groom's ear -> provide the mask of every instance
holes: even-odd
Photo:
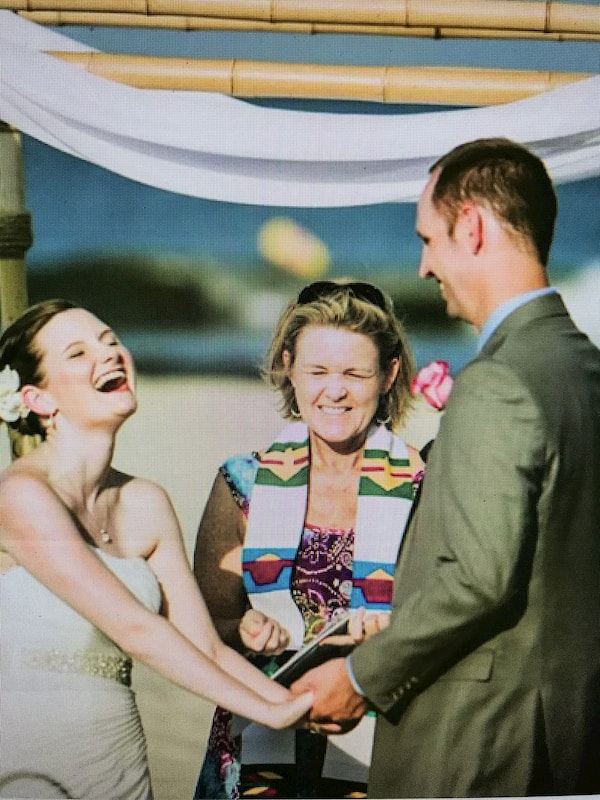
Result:
[[[39,416],[51,416],[56,413],[57,409],[56,404],[51,395],[46,391],[35,385],[27,384],[20,389],[20,391],[23,402],[28,409]]]
[[[472,255],[477,255],[481,250],[483,246],[485,237],[485,228],[484,219],[479,206],[474,203],[464,203],[460,210],[458,219],[455,228],[455,237],[464,244]]]

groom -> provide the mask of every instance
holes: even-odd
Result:
[[[349,659],[335,659],[307,673],[293,688],[315,690],[312,724],[359,718],[370,705],[379,712],[368,794],[373,797],[432,797],[600,793],[600,353],[573,324],[558,293],[548,285],[546,267],[556,213],[556,196],[542,161],[522,147],[503,138],[470,142],[453,150],[434,165],[417,207],[417,231],[423,243],[420,277],[436,279],[450,315],[471,322],[479,333],[479,354],[458,376],[428,460],[420,504],[405,537],[396,570],[394,606],[389,627],[357,647]]]

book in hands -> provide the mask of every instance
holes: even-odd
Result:
[[[339,645],[323,643],[328,637],[343,635],[348,632],[348,623],[353,611],[347,611],[337,615],[306,645],[299,650],[270,677],[274,680],[288,688],[306,672],[311,669],[320,665],[333,658],[346,656],[352,651],[354,644]],[[231,736],[238,736],[252,721],[234,714],[232,718]]]
[[[310,642],[299,650],[272,675],[272,679],[288,688],[306,672],[324,663],[333,658],[346,656],[351,652],[354,646],[353,644],[337,645],[323,642],[329,637],[347,634],[348,630],[348,622],[353,612],[348,611],[335,616]]]

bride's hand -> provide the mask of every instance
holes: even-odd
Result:
[[[367,613],[365,608],[361,607],[353,613],[348,623],[348,630],[347,634],[330,636],[323,640],[320,644],[328,644],[340,646],[353,645],[359,644],[369,637],[382,630],[389,625],[390,612],[379,612]]]
[[[240,622],[239,627],[240,638],[245,647],[252,652],[267,655],[276,655],[284,651],[289,644],[290,638],[288,631],[281,627],[277,621],[254,609],[249,609]]]
[[[281,703],[271,704],[269,714],[265,722],[265,724],[274,729],[281,729],[290,727],[304,718],[303,724],[294,727],[306,727],[307,715],[314,700],[314,696],[312,692],[307,692],[297,696],[288,693],[288,699]]]

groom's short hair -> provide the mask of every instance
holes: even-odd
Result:
[[[540,263],[546,267],[552,241],[557,210],[557,199],[551,179],[542,160],[522,145],[505,138],[489,138],[476,140],[459,145],[437,161],[429,170],[438,174],[432,195],[433,204],[447,218],[451,235],[460,207],[469,201],[488,206],[507,232],[534,247]]]

